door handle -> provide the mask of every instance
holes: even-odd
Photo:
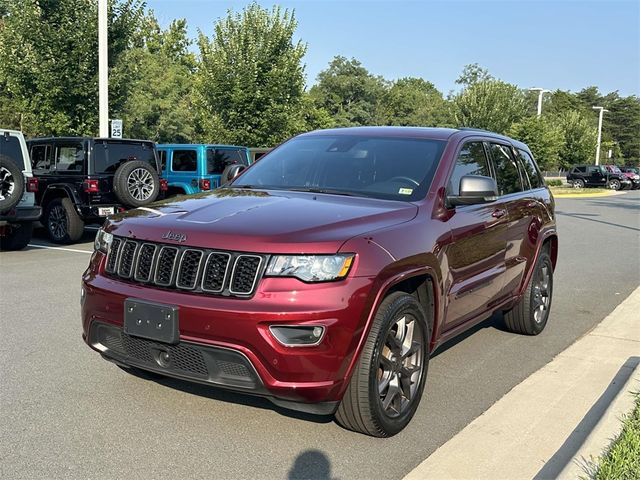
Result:
[[[492,216],[492,217],[496,218],[500,218],[504,216],[507,213],[505,209],[497,209],[493,211]]]

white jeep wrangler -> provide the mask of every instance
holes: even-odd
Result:
[[[35,196],[38,186],[37,179],[32,177],[31,164],[23,134],[19,131],[0,129],[0,250],[18,250],[24,248],[31,239],[33,223],[39,219],[41,214],[41,208],[35,205]]]

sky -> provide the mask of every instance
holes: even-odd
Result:
[[[269,9],[276,4],[294,11],[298,22],[297,37],[308,45],[305,61],[308,87],[313,85],[319,72],[326,68],[333,57],[339,55],[359,60],[370,72],[390,80],[409,76],[420,77],[431,82],[445,94],[458,88],[455,82],[465,65],[475,63],[487,68],[493,76],[523,88],[536,87],[577,91],[594,84],[604,93],[618,90],[621,95],[640,95],[640,0],[611,1],[559,0],[554,1],[534,0],[469,1],[339,0],[260,1],[260,5]],[[164,27],[176,18],[186,18],[191,38],[196,38],[199,30],[211,37],[215,21],[225,16],[228,9],[238,11],[251,2],[232,0],[146,0],[148,4]]]

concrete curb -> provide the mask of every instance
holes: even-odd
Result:
[[[620,434],[622,427],[622,418],[633,410],[635,402],[634,392],[640,392],[640,363],[637,363],[626,382],[620,390],[602,416],[600,420],[588,436],[572,460],[562,471],[558,477],[560,479],[575,479],[586,475],[594,469],[600,456],[605,454],[611,443]]]
[[[622,195],[628,192],[624,191],[625,192],[618,191],[613,191],[609,192],[595,193],[573,194],[553,194],[554,198],[592,198],[605,197]]]
[[[609,433],[596,434],[598,424],[604,428],[609,407],[624,387],[640,361],[640,332],[637,317],[640,306],[640,286],[598,325],[557,356],[553,360],[519,384],[409,473],[404,479],[545,479],[556,478],[578,458],[606,448]],[[587,440],[593,432],[593,447]],[[614,420],[617,415],[611,411]]]

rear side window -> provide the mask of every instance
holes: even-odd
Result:
[[[531,155],[525,150],[517,149],[517,152],[525,179],[529,184],[532,189],[538,188],[543,186],[543,182],[535,165],[535,163]]]
[[[581,173],[586,173],[586,167],[582,166],[581,167],[577,167],[573,170],[576,172]]]
[[[228,165],[235,164],[247,165],[248,164],[246,156],[243,150],[221,149],[207,149],[207,174],[214,175],[221,174]]]
[[[513,159],[510,147],[501,144],[491,143],[490,148],[496,172],[496,177],[499,195],[506,195],[522,191],[522,187],[520,175],[514,159]]]
[[[10,135],[7,136],[3,135],[0,138],[0,154],[9,158],[21,169],[19,170],[25,170],[25,165],[23,159],[23,155],[19,139],[17,137]]]
[[[456,160],[456,164],[449,183],[448,190],[451,195],[459,195],[460,180],[463,176],[470,175],[490,176],[485,150],[482,142],[471,142],[464,145]]]
[[[109,140],[110,141],[96,141],[93,150],[93,167],[95,173],[114,173],[120,165],[128,161],[136,160],[143,161],[152,165],[154,169],[158,169],[156,158],[156,150],[153,143],[149,142],[134,143]]]
[[[70,144],[68,145],[61,145],[56,148],[56,155],[55,170],[59,172],[73,172],[82,173],[84,165],[84,150],[81,144]]]
[[[36,145],[31,148],[31,159],[34,170],[47,171],[51,169],[50,146],[48,145]]]
[[[174,150],[172,160],[171,167],[172,171],[177,172],[195,172],[197,169],[197,151],[193,150]]]

